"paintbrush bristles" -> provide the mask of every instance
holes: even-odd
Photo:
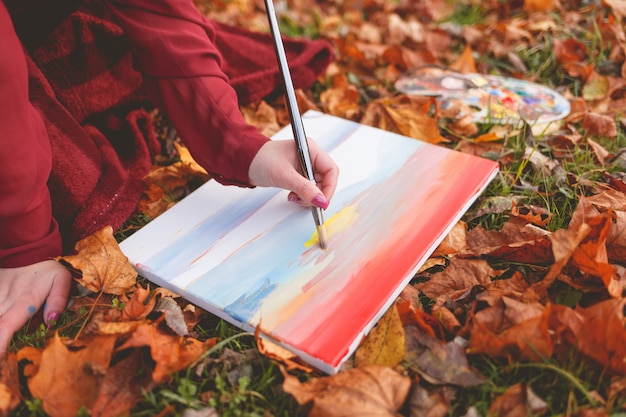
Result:
[[[327,247],[327,238],[325,226],[323,224],[318,226],[317,227],[317,231],[320,248],[325,251]]]

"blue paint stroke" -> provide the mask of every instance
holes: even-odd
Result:
[[[303,253],[309,249],[304,246],[314,232],[309,209],[304,209],[285,218],[267,233],[259,238],[251,241],[237,251],[236,256],[231,256],[223,262],[200,276],[184,289],[190,293],[243,322],[249,321],[262,304],[264,299],[280,284],[288,281],[303,271],[303,267],[300,263]],[[415,151],[417,143],[405,142],[394,147],[381,147],[379,157],[380,165],[374,175],[340,191],[334,198],[346,203],[333,206],[326,214],[329,218],[336,213],[337,208],[349,204],[376,184],[384,181],[395,173]],[[319,251],[320,256],[324,254],[320,249],[313,249]],[[317,262],[314,256],[312,263]]]
[[[203,219],[186,233],[181,234],[166,247],[154,253],[142,263],[149,265],[152,270],[159,271],[159,276],[164,280],[169,281],[189,268],[195,260],[212,247],[227,233],[235,228],[256,212],[262,206],[281,191],[273,188],[259,188],[252,191],[244,197],[240,197],[209,217]]]

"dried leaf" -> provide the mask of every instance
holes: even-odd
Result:
[[[309,417],[369,416],[392,417],[400,417],[397,411],[403,404],[408,394],[411,384],[410,378],[402,375],[388,367],[374,366],[356,368],[323,378],[312,378],[303,384],[294,376],[282,371],[285,378],[283,385],[284,391],[292,395],[298,403],[302,405],[313,402]]]
[[[513,200],[513,204],[511,210],[511,215],[524,220],[535,225],[540,227],[544,227],[548,224],[552,217],[550,213],[545,209],[540,207],[534,206],[518,206]]]
[[[450,65],[450,68],[461,73],[478,73],[475,62],[472,49],[470,45],[467,43],[462,53],[457,59],[457,60]]]
[[[540,361],[550,357],[553,353],[554,345],[548,324],[550,311],[548,307],[542,314],[522,320],[511,326],[502,325],[503,319],[497,316],[501,316],[505,313],[498,305],[475,314],[468,346],[468,353],[473,354],[481,353],[489,356],[506,358],[511,362],[522,360]],[[496,313],[490,315],[489,319],[485,321],[486,313]],[[510,311],[509,316],[514,313]]]
[[[409,395],[408,404],[409,402],[410,417],[445,417],[449,415],[450,404],[455,400],[457,390],[451,386],[425,386],[421,384],[414,384]],[[467,413],[465,417],[471,417]]]
[[[524,10],[530,12],[545,12],[553,10],[559,3],[558,0],[524,0]]]
[[[577,345],[581,352],[606,368],[619,375],[626,375],[626,363],[624,359],[626,355],[626,334],[624,312],[626,305],[626,298],[604,300],[587,308],[580,308],[576,310],[585,319],[580,333],[586,336],[578,338]]]
[[[397,308],[393,304],[361,343],[355,354],[355,366],[361,367],[372,365],[377,365],[393,367],[399,364],[405,356],[405,338],[404,329]]]
[[[269,137],[271,136],[280,130],[280,126],[277,119],[276,110],[270,106],[267,102],[262,101],[257,104],[251,104],[242,108],[242,112],[245,118],[246,122],[256,127],[260,132]]]
[[[462,221],[458,221],[435,250],[431,256],[432,257],[437,257],[447,255],[453,255],[462,251],[466,246],[466,242],[467,224]]]
[[[156,326],[149,324],[141,324],[122,345],[117,348],[118,351],[134,347],[141,347],[146,346],[150,348],[151,357],[155,364],[155,367],[152,373],[152,380],[156,383],[161,383],[165,381],[174,373],[187,367],[194,362],[209,348],[216,342],[212,339],[204,343],[192,338],[168,334],[165,333]]]
[[[9,352],[0,359],[2,362],[0,366],[0,415],[9,415],[10,411],[14,409],[20,404],[21,400],[19,375],[17,358],[16,354],[12,352]]]
[[[41,357],[41,362],[36,374],[28,380],[28,386],[33,396],[41,400],[45,411],[52,417],[75,416],[83,405],[89,409],[97,397],[99,388],[110,362],[115,341],[115,337],[107,336],[99,336],[94,339],[75,345],[66,345],[56,333],[43,351]]]
[[[294,353],[275,343],[267,339],[260,336],[261,329],[258,325],[255,331],[255,339],[260,353],[265,356],[279,363],[289,371],[294,370],[299,370],[310,373],[314,370],[309,366],[303,363]]]
[[[593,135],[611,137],[617,136],[617,125],[614,117],[613,117],[592,112],[587,112],[583,120],[583,127],[589,135]]]
[[[160,297],[156,303],[154,310],[165,314],[165,322],[170,329],[180,336],[185,336],[189,333],[185,318],[182,310],[175,300],[170,297]]]
[[[546,402],[534,394],[530,388],[522,384],[515,384],[509,388],[501,395],[496,398],[489,408],[489,415],[495,417],[525,417],[529,415],[539,415],[544,413],[548,408]]]
[[[437,120],[429,115],[428,110],[434,102],[431,98],[421,98],[406,96],[402,95],[392,100],[387,99],[375,101],[369,104],[361,121],[361,123],[431,143],[438,143],[448,141],[442,137],[439,131]]]
[[[77,280],[81,285],[91,291],[119,295],[129,292],[136,284],[137,273],[119,247],[113,235],[113,230],[109,225],[97,232],[79,241],[75,247],[77,254],[59,258],[83,274]]]
[[[585,100],[590,101],[600,100],[606,98],[609,91],[609,82],[608,77],[597,74],[595,71],[589,76],[582,90],[582,95]]]
[[[612,13],[616,16],[617,20],[622,20],[625,16],[626,18],[626,1],[622,0],[603,0],[602,3],[612,8]]]
[[[152,312],[156,302],[155,297],[151,296],[149,288],[144,288],[139,285],[132,294],[130,299],[124,304],[121,320],[140,320],[145,318]]]
[[[200,176],[208,176],[207,171],[194,160],[191,154],[187,148],[182,144],[178,142],[174,142],[174,146],[178,153],[182,164],[187,166],[191,172]]]
[[[429,281],[417,284],[416,287],[430,298],[435,299],[443,294],[453,298],[454,294],[466,292],[468,290],[477,285],[486,285],[490,283],[492,278],[500,275],[494,271],[485,260],[479,260],[452,258],[449,265],[444,270],[433,275]]]
[[[605,148],[597,142],[589,138],[588,137],[587,143],[593,151],[596,158],[600,164],[600,165],[604,166],[606,160],[612,156],[610,152]]]
[[[143,358],[143,353],[139,350],[134,350],[126,357],[116,363],[108,369],[102,381],[96,398],[91,408],[91,417],[115,417],[129,414],[135,405],[152,387],[150,376],[140,371],[146,367]]]
[[[426,380],[432,384],[454,385],[465,387],[479,385],[486,382],[485,378],[469,366],[465,353],[465,347],[453,340],[446,343],[421,332],[415,326],[407,326],[406,331],[406,361],[411,368],[415,370]]]

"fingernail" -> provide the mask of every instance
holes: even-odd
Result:
[[[47,317],[47,321],[50,326],[55,326],[59,318],[59,313],[57,312],[50,312]]]
[[[311,201],[313,205],[320,208],[325,209],[329,206],[329,202],[325,197],[325,196],[321,194],[317,194]]]
[[[288,201],[291,202],[298,203],[302,201],[299,197],[295,196],[290,196],[289,198],[288,196]]]

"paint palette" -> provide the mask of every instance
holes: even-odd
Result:
[[[329,374],[337,372],[358,346],[362,338],[376,323],[454,225],[496,174],[498,167],[495,162],[310,110],[302,116],[306,133],[331,154],[341,169],[336,193],[325,213],[328,247],[324,252],[318,245],[315,225],[309,209],[287,201],[287,191],[278,189],[226,187],[214,181],[208,182],[124,241],[119,245],[141,275],[157,284],[175,291],[195,304],[248,331],[259,329],[261,334],[296,354],[311,365]],[[273,140],[293,140],[289,126],[274,135]]]
[[[522,119],[531,125],[550,123],[561,119],[568,115],[570,111],[569,101],[555,91],[542,85],[518,79],[470,73],[464,74],[450,70],[437,67],[423,67],[415,70],[403,76],[396,81],[395,86],[398,91],[411,95],[418,95],[437,96],[441,101],[456,99],[466,103],[473,111],[473,120],[478,123],[484,123],[488,122],[506,124],[518,124]]]

